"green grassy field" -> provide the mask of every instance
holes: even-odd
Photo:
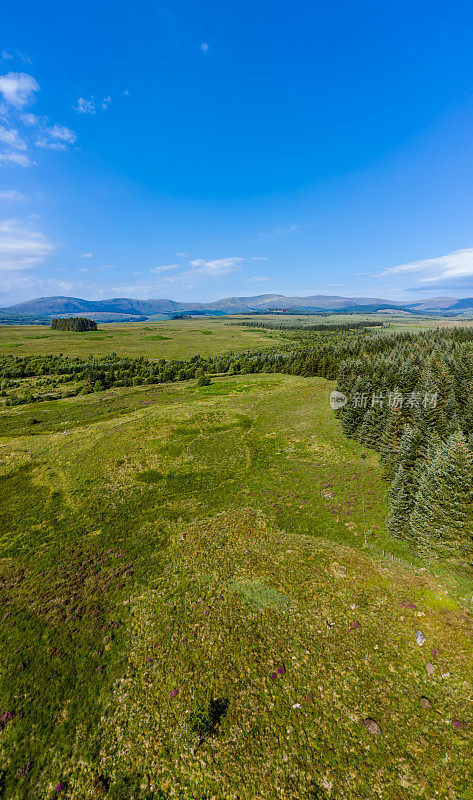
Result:
[[[198,353],[205,355],[214,355],[231,350],[238,351],[272,344],[274,340],[268,331],[226,326],[222,319],[215,318],[158,322],[132,323],[109,323],[100,325],[98,331],[86,333],[55,331],[46,326],[14,326],[0,325],[0,353],[16,355],[55,354],[60,353],[73,356],[118,354],[124,356],[143,356],[150,359],[163,358],[186,358]]]
[[[360,315],[297,316],[269,315],[204,318],[186,320],[101,324],[96,332],[85,333],[54,331],[46,326],[28,326],[0,325],[0,353],[11,355],[45,355],[62,353],[69,356],[106,355],[114,352],[121,356],[144,357],[150,359],[188,358],[198,352],[203,356],[270,346],[285,338],[284,331],[260,329],[242,325],[232,325],[233,322],[255,321],[259,322],[270,321],[285,325],[297,324],[344,323],[374,320],[381,321],[388,327],[372,331],[380,335],[387,329],[392,332],[402,330],[417,332],[424,328],[437,326],[472,325],[471,321],[449,320],[441,317],[437,319],[409,316],[372,314]]]
[[[120,389],[3,411],[0,416],[0,582],[2,667],[0,674],[0,797],[17,800],[131,798],[350,799],[472,798],[472,585],[460,582],[453,573],[435,571],[385,535],[385,485],[376,454],[345,438],[327,400],[332,384],[321,379],[259,374],[214,379],[210,386],[197,388],[194,382]],[[361,463],[365,452],[366,523],[363,517]],[[421,647],[414,640],[419,628],[427,639]]]

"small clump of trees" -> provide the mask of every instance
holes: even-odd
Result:
[[[52,330],[81,332],[90,331],[97,331],[97,323],[92,319],[81,317],[70,317],[68,318],[61,318],[53,319],[50,326]]]

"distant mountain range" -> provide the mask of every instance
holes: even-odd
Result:
[[[229,297],[209,303],[187,303],[164,299],[143,300],[127,298],[118,298],[94,301],[71,297],[60,296],[39,298],[0,309],[0,317],[13,316],[43,317],[66,316],[85,316],[104,321],[145,318],[156,315],[170,315],[178,313],[198,313],[220,314],[269,312],[275,310],[286,310],[322,312],[332,311],[341,312],[374,312],[403,311],[407,313],[432,312],[445,312],[457,314],[473,311],[473,298],[458,299],[449,297],[432,298],[424,301],[395,301],[377,298],[332,296],[322,295],[303,297],[288,297],[277,294],[265,294],[256,296]]]

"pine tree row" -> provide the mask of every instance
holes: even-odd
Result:
[[[394,339],[391,348],[380,353],[366,351],[361,358],[347,359],[339,366],[338,389],[347,395],[348,403],[339,413],[344,431],[366,445],[379,451],[386,474],[390,480],[388,528],[393,535],[408,540],[425,555],[452,559],[466,566],[473,561],[473,393],[473,346],[464,328]]]

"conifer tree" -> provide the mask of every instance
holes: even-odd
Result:
[[[436,445],[434,458],[430,458],[420,481],[411,518],[411,526],[414,538],[421,549],[427,553],[434,553],[440,556],[470,557],[473,553],[473,454],[468,446],[463,433],[459,431],[451,435],[446,442]]]
[[[392,406],[389,410],[380,442],[380,449],[381,459],[384,465],[387,476],[392,476],[396,462],[398,452],[405,422],[405,420],[401,407]],[[399,393],[398,388],[393,391]]]
[[[412,484],[402,464],[398,468],[391,485],[388,500],[389,504],[388,523],[388,530],[390,534],[399,538],[408,539],[412,539],[412,534],[410,526],[410,519],[413,505]]]
[[[376,406],[368,409],[364,415],[362,423],[358,430],[357,439],[363,444],[368,447],[375,449],[379,449],[381,439],[384,427],[385,413],[382,408]]]
[[[396,466],[397,467],[402,464],[406,473],[410,473],[414,469],[417,457],[420,440],[419,430],[415,429],[409,424],[404,426],[397,453]]]

